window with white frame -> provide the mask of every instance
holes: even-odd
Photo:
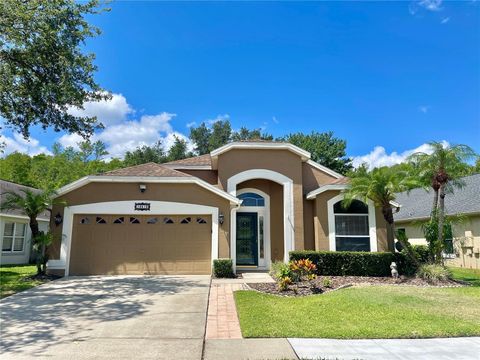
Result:
[[[358,200],[353,200],[349,207],[344,207],[341,200],[334,205],[335,229],[335,235],[336,251],[371,251],[369,229],[368,205]]]
[[[25,242],[26,228],[27,224],[24,223],[6,222],[4,228],[2,247],[2,252],[20,252],[24,251]]]

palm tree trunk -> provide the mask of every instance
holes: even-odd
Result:
[[[391,236],[393,237],[392,241],[393,245],[393,251],[391,252],[395,252],[394,246],[395,228],[393,213],[392,206],[389,204],[382,206],[382,211],[384,218],[388,225],[390,230]],[[420,266],[419,262],[408,243],[399,238],[398,241],[400,242],[404,249],[406,249],[408,255],[416,265],[416,266]],[[390,239],[388,240],[389,246],[389,251],[390,249]]]
[[[434,188],[434,196],[432,208],[432,213],[433,213],[438,210],[437,209],[438,205],[439,191],[437,188]]]
[[[438,243],[436,247],[436,262],[439,264],[443,263],[442,251],[444,247],[444,227],[445,205],[445,184],[442,184],[440,188],[439,200],[438,213]]]
[[[36,241],[36,240],[40,233],[39,228],[38,221],[36,220],[36,216],[34,217],[30,217],[30,220],[29,225],[31,230],[32,238],[32,242],[34,246]],[[37,249],[36,252],[36,258],[35,258],[37,269],[37,275],[40,275],[44,272],[42,272],[41,259],[41,255]]]

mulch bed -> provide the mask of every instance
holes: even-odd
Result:
[[[37,275],[28,276],[23,278],[22,280],[25,281],[32,281],[30,280],[38,281],[47,282],[59,279],[61,276],[49,274],[38,275],[36,274]]]
[[[370,277],[348,276],[319,276],[310,282],[304,281],[290,285],[288,290],[284,291],[279,291],[277,283],[251,283],[247,284],[250,288],[261,292],[278,295],[287,296],[303,296],[316,294],[320,294],[348,287],[355,286],[389,285],[404,286],[433,287],[457,287],[466,286],[466,284],[458,281],[450,280],[434,283],[430,283],[422,279],[414,277],[402,277],[398,279],[394,279],[390,277]],[[330,281],[330,287],[324,287],[324,281],[327,277]]]

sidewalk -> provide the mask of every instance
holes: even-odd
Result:
[[[414,360],[480,360],[480,337],[465,337],[463,338],[444,338],[422,339],[381,339],[359,340],[315,339],[300,339],[298,338],[288,339],[299,358],[304,359],[336,359],[347,360],[354,359],[377,360],[391,359]]]

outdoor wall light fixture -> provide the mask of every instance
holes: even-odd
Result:
[[[147,187],[145,184],[140,184],[139,187],[141,193],[144,193],[146,191]]]
[[[223,225],[224,221],[224,214],[220,213],[219,216],[219,218],[218,219],[220,224]]]
[[[54,218],[54,222],[57,226],[61,224],[63,220],[63,219],[60,213],[57,213]]]

